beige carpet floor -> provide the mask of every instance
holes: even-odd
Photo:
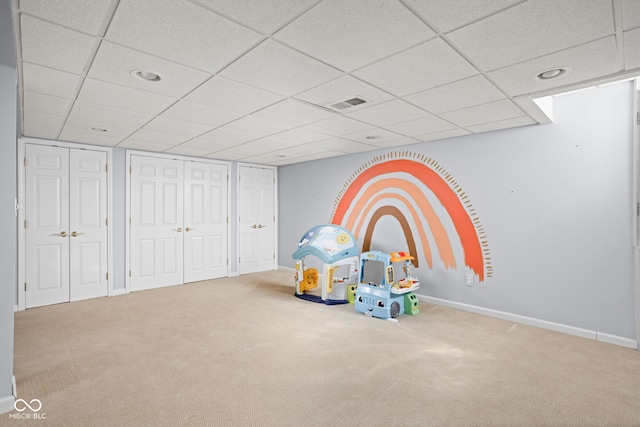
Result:
[[[446,308],[421,303],[419,316],[400,316],[398,324],[357,314],[352,305],[326,306],[294,298],[293,271],[281,270],[232,278],[209,281],[28,310],[15,314],[15,364],[18,398],[41,400],[40,419],[16,419],[16,411],[0,415],[0,426],[506,426],[640,426],[640,354],[634,350]]]

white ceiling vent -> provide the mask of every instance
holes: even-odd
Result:
[[[327,105],[327,107],[340,111],[362,105],[368,102],[368,101],[361,97],[357,96],[348,99]]]

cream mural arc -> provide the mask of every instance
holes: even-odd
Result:
[[[478,216],[469,198],[454,178],[434,160],[421,154],[406,151],[389,153],[374,158],[355,171],[344,185],[335,202],[330,222],[350,230],[362,245],[363,252],[373,249],[372,244],[374,232],[381,219],[385,217],[394,218],[402,229],[407,247],[399,250],[407,250],[415,257],[414,264],[418,268],[423,262],[431,269],[436,261],[447,269],[455,269],[462,263],[474,272],[480,282],[492,276],[493,272],[487,238]]]

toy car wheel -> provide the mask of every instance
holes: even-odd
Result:
[[[400,304],[397,302],[393,302],[390,307],[390,314],[392,318],[397,318],[400,313]]]

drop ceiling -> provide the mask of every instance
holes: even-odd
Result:
[[[282,165],[489,131],[549,122],[531,99],[640,74],[640,0],[627,0],[243,0],[11,0],[18,57],[21,132],[23,136],[271,165]],[[536,79],[539,73],[556,68],[567,70],[556,79]],[[154,72],[160,80],[146,81],[136,73]],[[366,101],[344,109],[344,102],[356,98]]]

